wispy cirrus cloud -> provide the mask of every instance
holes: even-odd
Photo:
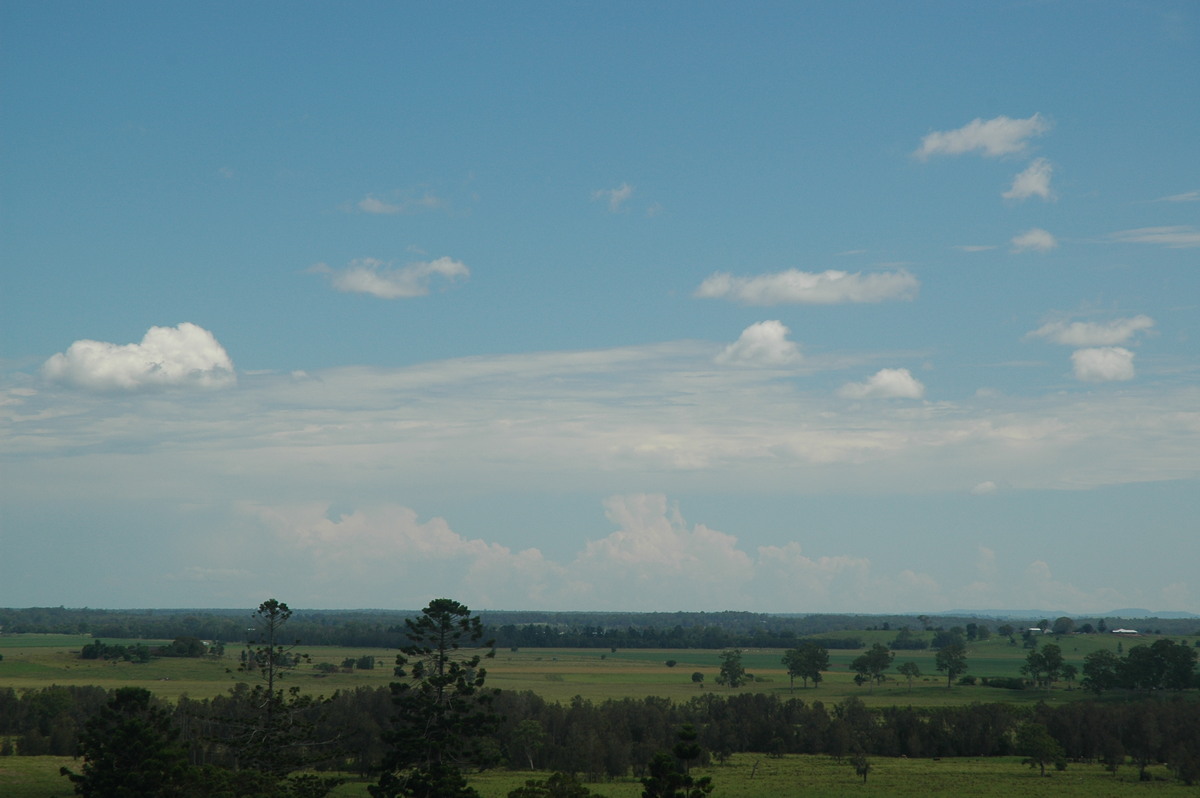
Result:
[[[1036,196],[1046,200],[1054,199],[1050,184],[1054,166],[1045,158],[1037,158],[1023,171],[1016,175],[1009,190],[1002,194],[1003,198],[1008,199],[1021,200]]]
[[[1058,247],[1058,241],[1052,234],[1042,228],[1033,228],[1012,238],[1011,243],[1013,252],[1017,253],[1030,251],[1043,252],[1048,252]]]
[[[1150,317],[1143,314],[1132,317],[1114,319],[1107,322],[1082,322],[1052,321],[1027,334],[1025,338],[1043,338],[1058,344],[1083,347],[1110,346],[1127,342],[1139,332],[1150,330],[1155,326],[1155,321]]]
[[[364,293],[384,299],[410,298],[427,295],[434,278],[441,278],[451,282],[461,278],[468,278],[471,271],[461,262],[445,256],[432,261],[410,263],[400,267],[393,267],[390,263],[371,258],[353,260],[345,269],[336,270],[323,263],[316,264],[307,271],[327,276],[335,290],[350,293]]]
[[[914,152],[914,157],[925,160],[935,155],[956,155],[973,152],[978,152],[987,157],[995,157],[1022,152],[1026,149],[1028,139],[1046,133],[1052,126],[1039,112],[1028,118],[1016,120],[1003,115],[985,121],[979,117],[958,129],[930,132],[922,138],[921,146]]]
[[[1109,239],[1122,243],[1140,243],[1151,244],[1173,248],[1185,248],[1200,247],[1200,230],[1193,226],[1161,226],[1132,229],[1111,233]]]
[[[1187,192],[1161,197],[1154,201],[1158,202],[1195,202],[1200,201],[1200,189]]]
[[[236,376],[230,356],[210,331],[191,323],[183,323],[175,327],[151,327],[140,342],[122,345],[86,339],[76,341],[63,353],[55,354],[42,365],[42,376],[50,381],[82,389],[100,391],[136,391],[191,387],[208,389],[230,387],[236,383]]]
[[[817,273],[790,269],[782,272],[745,277],[722,272],[715,273],[704,280],[694,293],[697,298],[727,299],[747,305],[873,303],[891,300],[912,300],[920,287],[918,279],[906,270],[869,273],[829,270]]]

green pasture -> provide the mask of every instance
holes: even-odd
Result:
[[[823,756],[795,756],[773,757],[741,753],[723,764],[694,769],[697,775],[712,777],[716,788],[713,794],[722,798],[774,798],[791,795],[824,797],[873,795],[884,796],[1054,796],[1058,798],[1121,798],[1149,793],[1182,795],[1195,793],[1172,779],[1164,766],[1149,768],[1154,781],[1138,783],[1136,768],[1127,765],[1114,776],[1098,765],[1071,763],[1066,770],[1044,778],[1015,758],[951,759],[940,760],[872,758],[868,781],[864,785],[848,763]],[[8,798],[67,798],[73,794],[67,779],[58,774],[61,766],[77,768],[79,763],[65,757],[1,757],[0,762],[0,794]],[[523,771],[491,771],[470,776],[470,782],[484,798],[502,798],[529,779],[544,779],[548,774]],[[642,785],[634,778],[588,785],[595,793],[610,798],[638,798]],[[367,782],[351,781],[334,791],[335,798],[366,798]]]
[[[596,701],[654,696],[684,701],[702,692],[734,692],[716,684],[722,652],[714,650],[600,649],[532,649],[500,650],[487,662],[489,686],[512,691],[530,690],[550,700],[568,701],[577,695]],[[56,684],[144,687],[165,698],[210,698],[224,693],[239,680],[250,680],[253,675],[237,673],[238,648],[230,647],[223,658],[160,658],[146,664],[79,659],[79,650],[92,639],[85,636],[13,635],[0,637],[0,687],[35,688]],[[1016,691],[979,686],[946,686],[946,678],[936,670],[933,650],[897,651],[891,672],[882,686],[855,686],[849,664],[862,650],[830,650],[831,667],[819,687],[795,685],[794,693],[781,662],[783,649],[743,649],[742,662],[754,681],[738,689],[834,703],[855,695],[871,706],[902,705],[937,706],[977,702],[1054,703],[1086,697],[1083,691],[1061,682],[1051,690]],[[287,675],[286,683],[298,686],[306,693],[330,695],[337,690],[386,685],[391,681],[395,650],[341,647],[300,646],[311,659]],[[1029,650],[996,637],[969,645],[968,674],[977,677],[1017,676]],[[1080,667],[1084,656],[1093,650],[1153,642],[1153,637],[1122,639],[1109,635],[1079,635],[1041,641],[1060,645],[1067,661]],[[320,673],[314,666],[325,662],[339,667],[345,659],[374,655],[376,669]],[[915,662],[923,673],[911,686],[894,669],[905,661]],[[157,645],[164,641],[105,640],[110,643]],[[895,632],[867,632],[862,635],[891,639]],[[702,685],[691,681],[695,671],[704,675]]]

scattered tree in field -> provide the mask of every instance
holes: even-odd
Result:
[[[1039,767],[1041,776],[1045,776],[1045,765],[1052,763],[1065,765],[1065,753],[1062,747],[1050,734],[1046,727],[1039,723],[1028,722],[1022,724],[1017,731],[1016,746],[1018,753],[1025,757],[1023,763],[1028,764],[1032,767]]]
[[[480,666],[483,659],[495,656],[493,641],[482,642],[484,631],[479,616],[471,616],[467,607],[451,599],[433,599],[417,618],[405,620],[409,643],[396,658],[395,676],[406,681],[391,684],[396,714],[391,732],[384,738],[391,748],[384,761],[384,769],[378,783],[369,788],[373,798],[417,797],[422,798],[473,798],[478,794],[467,786],[460,768],[481,759],[480,741],[493,732],[499,720],[489,710],[494,691],[484,692],[486,670]]]
[[[1115,689],[1119,684],[1118,670],[1121,666],[1121,657],[1106,648],[1088,653],[1084,658],[1082,670],[1083,675],[1082,686],[1098,695],[1107,690]]]
[[[152,705],[151,693],[143,688],[123,687],[117,689],[108,704],[88,722],[80,739],[78,753],[83,759],[82,773],[77,774],[64,767],[60,772],[72,781],[75,794],[89,798],[119,798],[123,796],[142,798],[163,798],[200,793],[191,791],[194,785],[185,750],[178,740],[178,734],[171,726],[170,715],[166,710]]]
[[[1059,678],[1064,664],[1061,648],[1054,644],[1048,644],[1039,649],[1032,650],[1026,658],[1026,663],[1021,666],[1021,672],[1027,675],[1038,685],[1049,688],[1051,684]]]
[[[1016,629],[1010,624],[1003,624],[997,627],[997,632],[1003,636],[1008,637],[1010,644],[1015,644],[1015,640],[1014,636]]]
[[[872,770],[872,764],[865,754],[857,753],[851,757],[850,762],[856,774],[862,778],[864,784],[866,784],[869,772]]]
[[[547,780],[527,780],[525,785],[509,792],[507,798],[596,798],[597,794],[591,791],[577,780],[576,775],[555,772]]]
[[[248,768],[279,778],[320,761],[320,749],[332,741],[320,742],[315,739],[316,718],[325,702],[324,698],[302,695],[298,686],[285,691],[280,686],[286,675],[309,657],[296,652],[299,640],[285,640],[284,629],[293,614],[287,604],[272,598],[260,604],[253,617],[252,634],[242,655],[239,671],[257,674],[261,681],[247,695],[253,711],[248,718],[224,719],[224,724],[234,730],[229,741],[237,753],[239,767]],[[337,785],[337,779],[326,782],[327,791]]]
[[[699,686],[700,689],[703,689],[704,677],[704,673],[697,671],[692,673],[691,677],[691,681]]]
[[[722,652],[721,657],[722,661],[720,666],[719,673],[716,680],[718,684],[725,685],[732,689],[739,687],[747,681],[746,669],[742,666],[740,649],[730,649]]]
[[[860,683],[866,682],[881,683],[885,678],[884,674],[890,667],[895,656],[887,647],[879,643],[875,643],[867,652],[853,660],[850,668],[855,671],[857,675],[856,681]]]
[[[1115,778],[1119,768],[1125,763],[1125,750],[1121,743],[1120,738],[1112,735],[1106,735],[1101,744],[1101,760],[1104,765],[1106,770],[1112,773]]]
[[[907,678],[909,690],[911,692],[914,679],[921,676],[920,668],[916,662],[909,661],[901,664],[897,669],[899,673]]]
[[[937,650],[949,646],[957,644],[966,644],[965,632],[962,627],[955,626],[948,630],[940,630],[935,633],[931,643],[931,648]]]
[[[830,665],[829,653],[827,649],[810,641],[806,641],[796,648],[788,651],[784,654],[782,661],[788,672],[791,688],[794,692],[794,679],[798,676],[802,679],[803,685],[807,689],[807,682],[811,679],[815,688],[823,678],[822,672],[828,669]]]
[[[947,688],[951,687],[955,677],[966,672],[967,650],[963,643],[954,643],[940,649],[936,654],[935,663],[936,669],[946,673],[948,681]]]
[[[1054,635],[1058,636],[1070,634],[1075,630],[1075,621],[1069,617],[1061,616],[1054,621],[1051,630]]]

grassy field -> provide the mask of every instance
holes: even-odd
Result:
[[[1053,796],[1060,798],[1121,798],[1149,793],[1185,795],[1197,792],[1169,779],[1170,774],[1162,767],[1149,769],[1157,780],[1139,783],[1135,768],[1123,768],[1115,778],[1097,765],[1073,765],[1044,779],[1014,758],[924,760],[874,758],[866,785],[847,763],[821,756],[787,756],[778,758],[747,754],[733,756],[727,763],[696,769],[695,773],[713,777],[716,798],[776,798],[794,795],[825,797],[874,795],[904,797],[943,796]],[[78,763],[63,757],[4,757],[0,759],[0,794],[7,798],[68,798],[72,793],[69,782],[57,772],[60,766],[77,767]],[[484,798],[502,798],[529,778],[545,778],[545,773],[493,771],[471,777],[471,783]],[[632,779],[589,785],[594,792],[609,798],[636,798],[642,793],[639,781]],[[365,782],[346,783],[333,794],[338,798],[364,798],[368,795]]]
[[[577,695],[598,701],[610,698],[660,696],[683,701],[704,691],[730,692],[715,684],[721,652],[713,650],[683,650],[525,649],[518,651],[501,650],[487,664],[489,686],[509,690],[530,690],[550,700],[567,701]],[[128,685],[142,686],[163,697],[209,698],[226,692],[242,674],[236,672],[238,649],[231,649],[223,659],[157,659],[147,664],[82,660],[77,653],[91,639],[83,636],[13,635],[0,637],[0,687],[34,688],[57,684],[93,684],[112,688]],[[1016,703],[1059,702],[1085,698],[1084,692],[1061,683],[1052,690],[1015,691],[979,686],[946,686],[946,679],[936,671],[933,651],[897,651],[892,674],[883,686],[855,686],[849,664],[861,651],[830,651],[832,667],[818,689],[796,686],[794,696],[833,704],[853,694],[870,706],[901,704],[930,706],[999,701]],[[328,695],[339,689],[387,685],[392,679],[393,650],[331,647],[301,647],[312,659],[287,676],[305,692]],[[1001,637],[970,645],[967,672],[977,677],[1018,676],[1028,650]],[[788,696],[792,691],[781,663],[782,649],[745,649],[742,663],[756,680],[741,689]],[[1077,635],[1058,640],[1067,661],[1081,667],[1084,655],[1097,649],[1153,642],[1151,637],[1123,641],[1110,635]],[[341,664],[343,660],[373,654],[377,668],[322,674],[313,669],[319,663]],[[911,687],[894,673],[894,667],[907,660],[917,663],[923,675]],[[895,632],[861,632],[866,643],[890,640]],[[160,641],[105,640],[109,643],[158,645]],[[704,674],[703,687],[691,681],[695,671]]]
[[[1067,771],[1044,779],[1012,759],[916,760],[877,759],[865,786],[849,766],[826,757],[769,757],[745,754],[703,772],[717,783],[715,795],[733,798],[765,798],[786,795],[834,796],[872,794],[892,796],[1123,796],[1163,790],[1185,792],[1162,767],[1153,772],[1163,780],[1137,784],[1134,769],[1126,768],[1115,779],[1096,765],[1071,765]],[[731,693],[715,684],[721,652],[712,650],[527,649],[518,651],[500,650],[488,664],[488,685],[507,690],[530,690],[550,700],[567,701],[577,695],[596,701],[612,698],[659,696],[682,701],[705,692]],[[141,686],[169,699],[185,695],[208,698],[227,692],[237,678],[237,649],[220,659],[159,659],[143,665],[81,660],[78,651],[92,639],[86,636],[14,635],[0,637],[0,687],[37,688],[56,684]],[[924,675],[910,686],[895,675],[884,684],[873,688],[855,686],[848,664],[862,651],[831,651],[831,668],[819,688],[795,686],[795,697],[832,704],[854,695],[870,706],[902,705],[938,706],[978,702],[1057,703],[1089,697],[1084,691],[1059,685],[1052,690],[1013,691],[979,686],[946,686],[946,679],[935,671],[933,651],[897,651],[894,666],[906,661],[916,662]],[[335,690],[390,683],[394,650],[303,646],[312,659],[287,677],[306,692],[330,694]],[[72,760],[56,757],[0,757],[0,796],[8,798],[66,798],[72,791],[57,769]],[[1017,676],[1028,651],[999,637],[969,646],[969,674],[976,676]],[[745,649],[742,662],[755,680],[740,690],[793,695],[778,649]],[[1153,637],[1120,640],[1108,634],[1058,639],[1067,661],[1079,667],[1088,652],[1153,642]],[[485,798],[500,798],[536,774],[498,771],[472,777],[472,782]],[[373,654],[378,668],[320,675],[312,666]],[[633,779],[596,785],[592,789],[611,798],[634,798],[641,793],[640,783]],[[367,796],[365,783],[347,783],[335,793],[342,798]],[[893,632],[862,633],[865,643],[891,640]],[[104,640],[108,643],[158,645],[161,641]],[[694,672],[705,674],[702,688],[691,680]]]

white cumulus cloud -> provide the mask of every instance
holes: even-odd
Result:
[[[891,300],[909,300],[915,297],[919,284],[915,276],[904,270],[863,274],[832,270],[816,273],[790,269],[782,272],[744,277],[718,272],[705,279],[693,295],[699,298],[717,298],[734,300],[743,304],[764,306],[788,303],[813,304],[869,303]]]
[[[988,157],[995,157],[1024,151],[1028,138],[1042,134],[1050,129],[1050,125],[1038,112],[1026,119],[1013,119],[1003,115],[986,121],[978,118],[958,129],[945,131],[933,131],[923,137],[921,146],[913,154],[924,161],[934,154],[955,155],[977,151]]]
[[[1096,347],[1077,350],[1071,354],[1074,374],[1077,379],[1090,382],[1123,381],[1131,380],[1136,374],[1133,363],[1134,352],[1121,347]]]
[[[42,375],[49,380],[90,390],[109,391],[132,391],[182,387],[221,388],[235,384],[236,377],[231,359],[212,333],[194,324],[185,322],[175,327],[151,327],[140,342],[122,345],[85,339],[74,342],[68,349],[49,358],[42,367]]]
[[[400,267],[393,267],[389,264],[372,258],[358,259],[351,262],[345,269],[335,270],[324,264],[316,264],[308,271],[327,275],[336,290],[351,293],[365,293],[385,299],[410,298],[429,294],[431,280],[437,276],[450,281],[470,276],[470,270],[461,262],[445,256],[432,261],[410,263]]]
[[[868,378],[864,383],[846,383],[838,392],[841,397],[854,399],[877,398],[907,398],[918,399],[924,396],[925,386],[911,375],[909,369],[893,369],[885,368]]]
[[[798,362],[801,358],[797,343],[788,340],[789,328],[776,319],[757,323],[744,329],[737,341],[726,347],[714,360],[719,364],[732,365],[765,366],[784,366]]]
[[[593,200],[602,200],[607,202],[610,212],[618,212],[626,201],[631,198],[634,192],[634,187],[627,183],[623,183],[614,189],[597,190],[593,192],[592,196]]]
[[[1021,200],[1036,196],[1040,197],[1044,200],[1051,200],[1053,196],[1050,185],[1053,169],[1052,165],[1046,158],[1038,158],[1014,178],[1011,188],[1002,195],[1005,199],[1012,199]]]
[[[1056,238],[1046,230],[1038,228],[1033,228],[1014,237],[1011,241],[1013,252],[1035,251],[1044,252],[1055,249],[1058,245]]]
[[[1054,343],[1080,347],[1110,346],[1125,343],[1140,331],[1152,329],[1155,325],[1154,320],[1145,314],[1132,317],[1115,319],[1107,322],[1070,322],[1060,321],[1050,322],[1031,332],[1027,336],[1047,339]]]

